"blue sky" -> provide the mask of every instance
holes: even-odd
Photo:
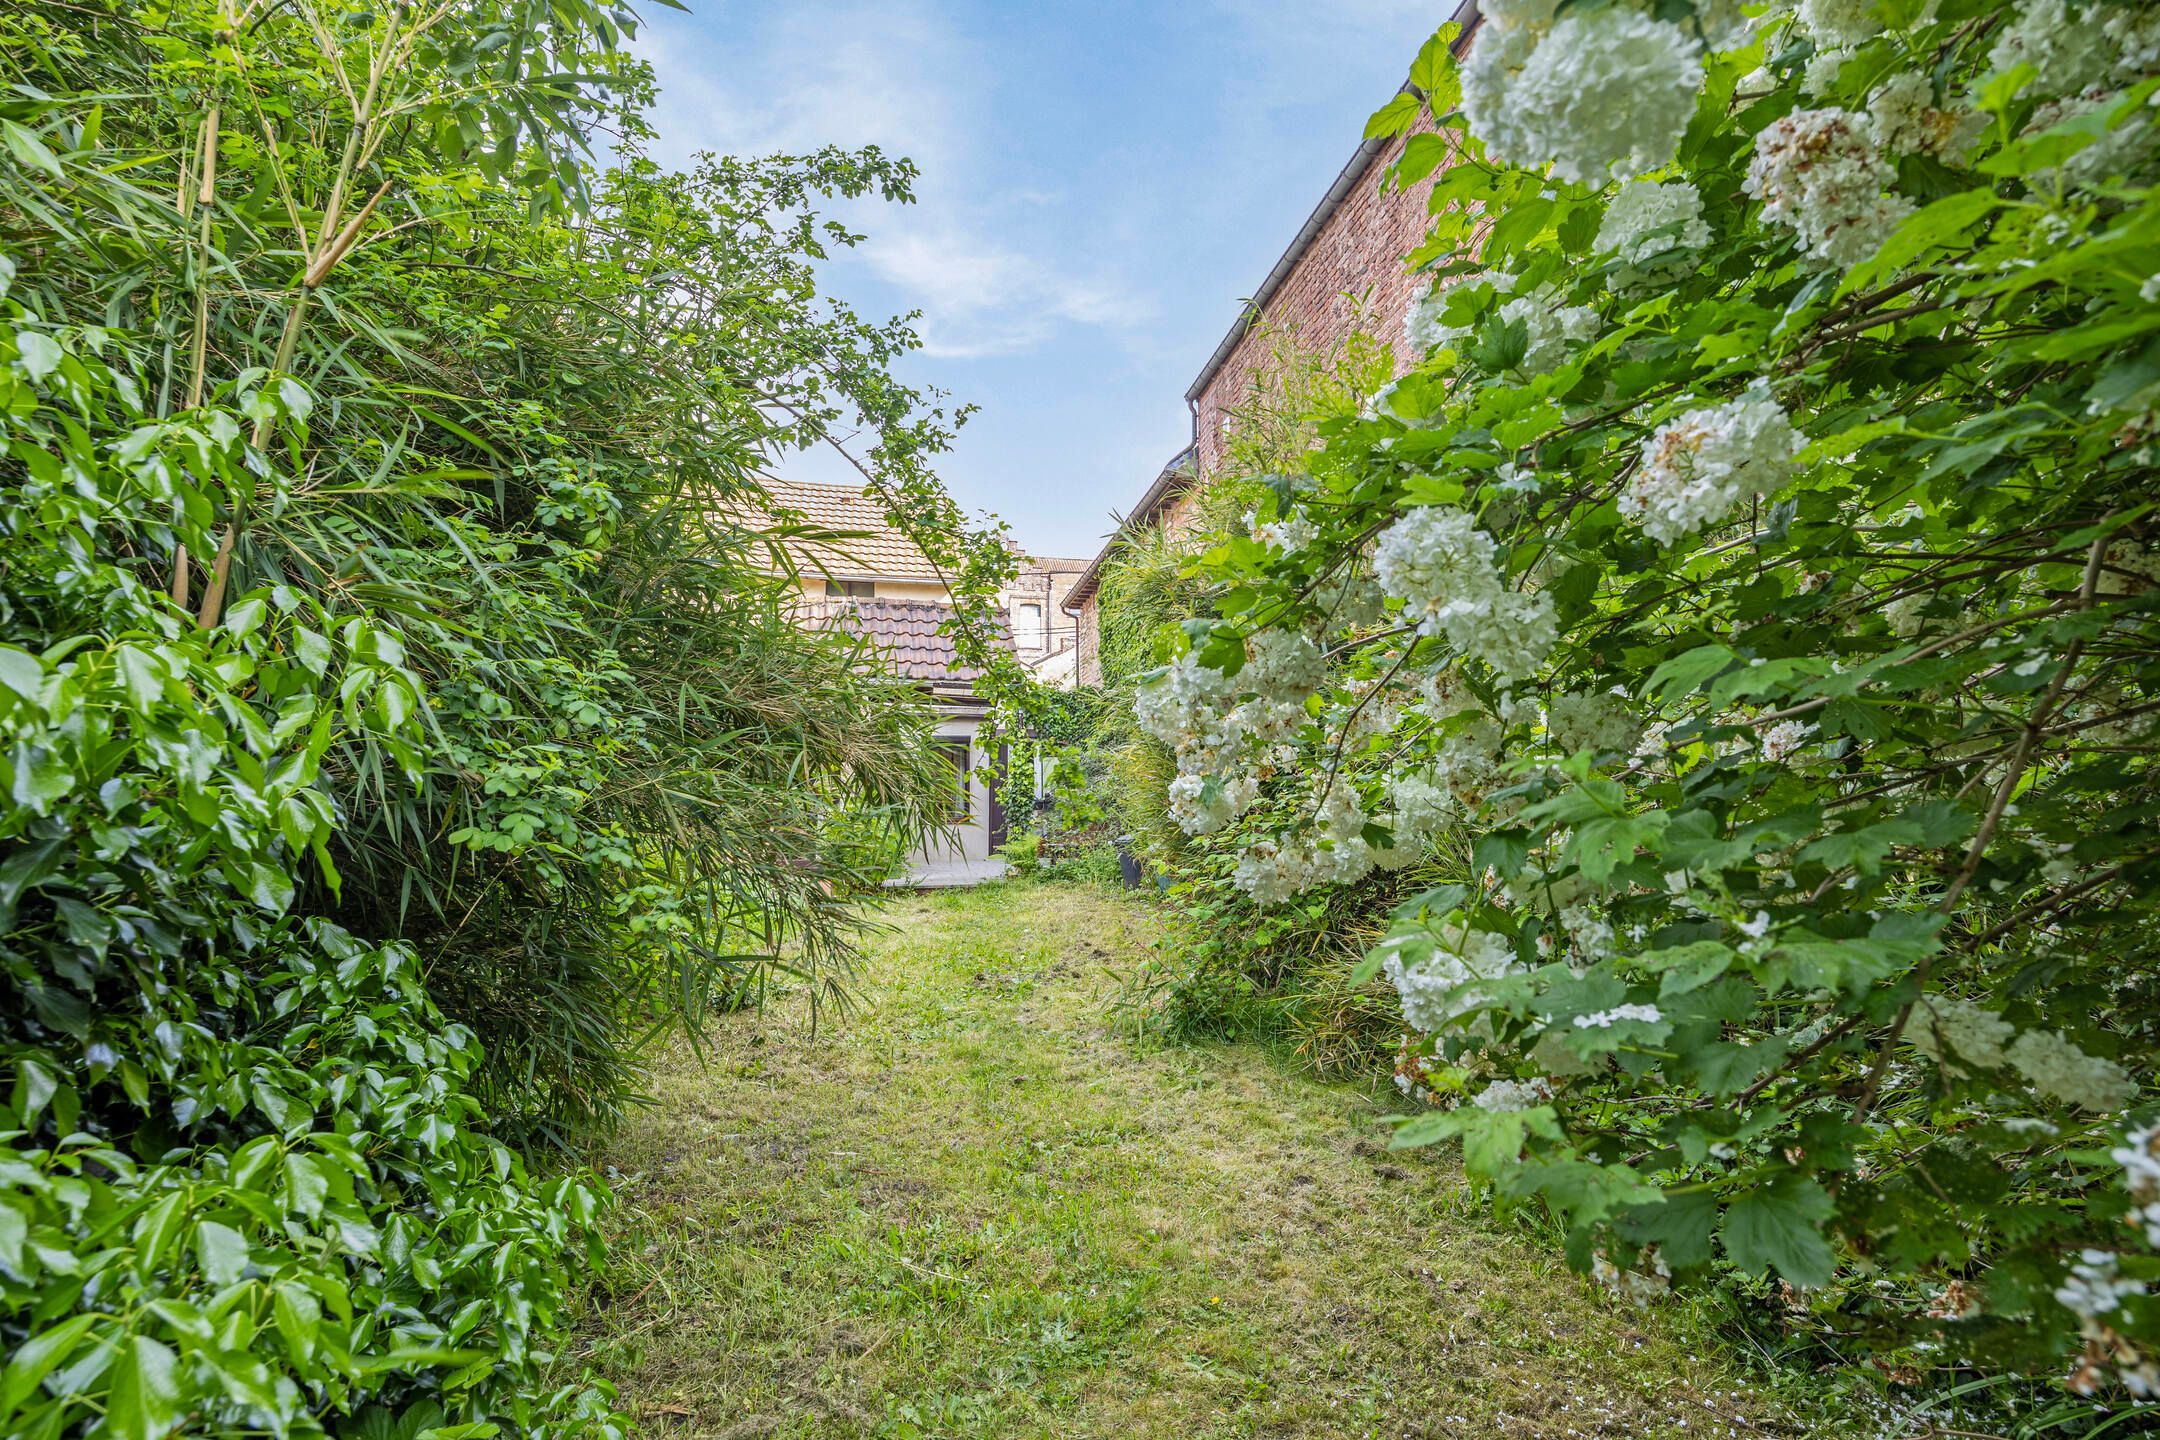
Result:
[[[1004,516],[1022,546],[1038,554],[1088,555],[1190,433],[1183,394],[1231,321],[1359,141],[1364,119],[1398,87],[1420,42],[1452,9],[1444,0],[1158,0],[1154,3],[1016,3],[1012,0],[693,0],[687,16],[651,6],[640,48],[659,69],[658,160],[679,164],[701,148],[748,154],[874,142],[921,165],[917,205],[848,211],[869,242],[828,268],[827,286],[869,316],[920,310],[924,348],[903,373],[981,407],[941,469],[963,505]],[[852,479],[827,462],[804,459],[787,473],[808,480]]]

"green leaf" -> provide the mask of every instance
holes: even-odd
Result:
[[[204,1220],[198,1225],[195,1236],[195,1250],[206,1277],[213,1286],[222,1288],[242,1278],[250,1255],[250,1246],[245,1236],[239,1231],[218,1221]]]
[[[123,1344],[111,1372],[102,1434],[116,1440],[162,1440],[180,1419],[181,1393],[177,1355],[167,1346],[151,1337],[136,1335]]]
[[[64,352],[57,342],[43,332],[31,330],[17,330],[14,335],[20,364],[28,378],[34,383],[41,382],[57,369],[64,357]]]
[[[1818,1227],[1835,1212],[1830,1196],[1813,1180],[1787,1173],[1742,1196],[1728,1208],[1718,1233],[1728,1258],[1744,1272],[1757,1276],[1773,1271],[1798,1287],[1818,1287],[1828,1283],[1835,1270],[1835,1255]]]
[[[1422,111],[1422,104],[1415,96],[1405,93],[1398,93],[1370,117],[1364,129],[1364,137],[1368,139],[1403,134],[1415,123]]]
[[[1653,673],[1646,687],[1648,697],[1669,702],[1697,692],[1737,662],[1738,657],[1732,649],[1722,644],[1713,643],[1696,647],[1660,664]]]
[[[44,670],[37,658],[26,651],[12,645],[0,644],[0,685],[20,698],[34,702],[39,699],[44,677]]]
[[[65,178],[65,172],[58,158],[36,133],[14,121],[0,118],[0,135],[4,135],[6,147],[18,162],[29,168],[41,171],[57,180]]]
[[[15,1350],[0,1378],[0,1420],[5,1420],[19,1412],[47,1375],[66,1360],[93,1326],[109,1317],[91,1312],[75,1314],[47,1329],[33,1335]]]

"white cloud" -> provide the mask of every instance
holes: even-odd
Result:
[[[1098,270],[1080,274],[1052,257],[1059,191],[1011,174],[986,154],[980,139],[996,124],[993,61],[931,4],[905,0],[895,4],[793,7],[759,25],[722,12],[700,28],[702,44],[674,43],[682,24],[669,16],[641,42],[661,81],[660,160],[680,164],[702,149],[757,155],[873,144],[919,164],[914,206],[862,203],[844,209],[847,221],[869,238],[845,257],[891,288],[901,308],[922,311],[917,327],[929,357],[968,358],[1019,353],[1040,346],[1065,324],[1123,330],[1144,322],[1154,310],[1118,275]]]

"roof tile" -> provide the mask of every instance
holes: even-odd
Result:
[[[955,614],[953,607],[926,601],[838,597],[806,601],[802,612],[807,623],[835,628],[865,638],[881,655],[889,671],[904,678],[953,684],[969,684],[982,673],[979,668],[961,664],[953,639],[942,627]],[[995,639],[1000,648],[1011,650],[1011,634],[1000,624]]]

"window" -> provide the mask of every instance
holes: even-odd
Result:
[[[970,781],[970,769],[972,757],[972,741],[966,738],[940,739],[937,743],[955,769],[956,777],[952,818],[957,823],[965,823],[973,819],[973,800]]]
[[[1014,629],[1016,646],[1025,649],[1041,649],[1045,643],[1042,605],[1024,602],[1017,607]]]
[[[858,580],[836,581],[828,579],[825,585],[825,593],[827,597],[871,598],[875,596],[875,582],[867,580]]]

